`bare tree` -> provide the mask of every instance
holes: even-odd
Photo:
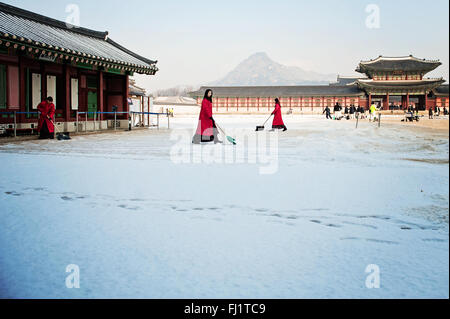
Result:
[[[154,92],[155,97],[164,96],[177,96],[188,97],[188,93],[193,91],[195,90],[193,86],[189,85],[187,86],[179,86],[171,88],[165,89],[161,89]]]

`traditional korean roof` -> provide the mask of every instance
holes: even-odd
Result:
[[[0,46],[7,46],[40,56],[44,55],[113,69],[154,75],[157,71],[156,61],[145,58],[127,49],[110,39],[107,32],[100,32],[80,27],[72,26],[60,21],[18,8],[0,2]]]
[[[337,79],[337,81],[329,84],[331,86],[339,86],[352,84],[356,82],[357,80],[362,79],[368,79],[366,78],[350,76],[338,76]]]
[[[355,83],[362,89],[369,91],[378,91],[380,90],[391,91],[402,90],[407,91],[428,90],[426,91],[432,90],[438,87],[446,81],[441,78],[437,79],[410,80],[388,81],[375,81],[371,79],[369,80],[359,80]]]
[[[134,96],[146,96],[146,90],[135,85],[135,83],[129,83],[129,95]]]
[[[191,97],[203,97],[206,90],[208,89],[212,89],[215,97],[295,97],[304,96],[315,97],[328,96],[332,97],[337,96],[362,96],[365,94],[356,85],[346,86],[334,86],[319,85],[315,86],[245,86],[223,87],[202,87],[197,91],[188,93]]]
[[[175,106],[198,106],[196,100],[188,97],[177,96],[174,96],[170,97],[159,97],[155,98],[153,103],[154,105]]]
[[[395,72],[416,73],[420,73],[425,74],[439,67],[442,63],[437,60],[432,60],[420,59],[410,55],[411,56],[399,57],[386,57],[380,56],[374,60],[366,61],[361,62],[356,70],[357,72],[364,73],[370,76],[371,74],[376,73],[388,73]]]
[[[449,84],[445,84],[438,87],[434,90],[435,95],[438,96],[444,96],[449,97]]]

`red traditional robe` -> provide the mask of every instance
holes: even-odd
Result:
[[[46,101],[44,101],[39,104],[37,108],[41,112],[38,124],[38,131],[40,132],[43,126],[44,122],[47,124],[48,129],[49,133],[54,133],[54,127],[53,123],[52,123],[55,112],[55,107],[53,103],[50,103]]]
[[[198,126],[197,128],[196,135],[199,136],[199,135],[205,138],[209,138],[213,136],[213,122],[211,119],[212,115],[213,117],[212,110],[212,104],[209,100],[205,99],[203,99],[203,100],[200,113]]]
[[[284,123],[282,117],[282,113],[280,104],[276,104],[275,110],[274,110],[272,114],[274,115],[273,126],[273,127],[284,126]]]

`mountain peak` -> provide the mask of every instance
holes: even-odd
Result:
[[[243,63],[247,62],[247,63],[251,62],[262,63],[268,63],[266,64],[273,63],[273,62],[265,52],[260,52],[253,54],[243,61]]]
[[[252,54],[249,58],[249,59],[252,58],[261,57],[266,58],[270,59],[269,58],[266,52],[259,52]]]
[[[280,64],[270,59],[266,52],[258,52],[253,54],[243,61],[232,71],[226,75],[223,79],[211,83],[211,85],[224,86],[260,86],[283,85],[299,85],[328,84],[336,79],[336,75],[332,74],[322,74],[303,70],[299,67],[291,67]]]

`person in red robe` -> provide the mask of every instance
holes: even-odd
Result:
[[[40,117],[38,123],[39,139],[54,139],[54,129],[53,120],[55,112],[55,106],[53,103],[53,97],[49,97],[39,104],[37,108],[40,113]]]
[[[272,126],[272,130],[279,129],[283,129],[284,132],[285,130],[286,132],[287,128],[284,123],[282,117],[281,104],[278,98],[276,98],[275,101],[276,104],[275,109],[272,113],[272,115],[274,115],[273,125]]]
[[[222,143],[218,138],[218,131],[213,118],[213,108],[212,101],[213,93],[211,89],[207,89],[205,93],[200,112],[198,125],[195,136],[193,138],[193,144],[199,144],[202,142],[207,142]]]

